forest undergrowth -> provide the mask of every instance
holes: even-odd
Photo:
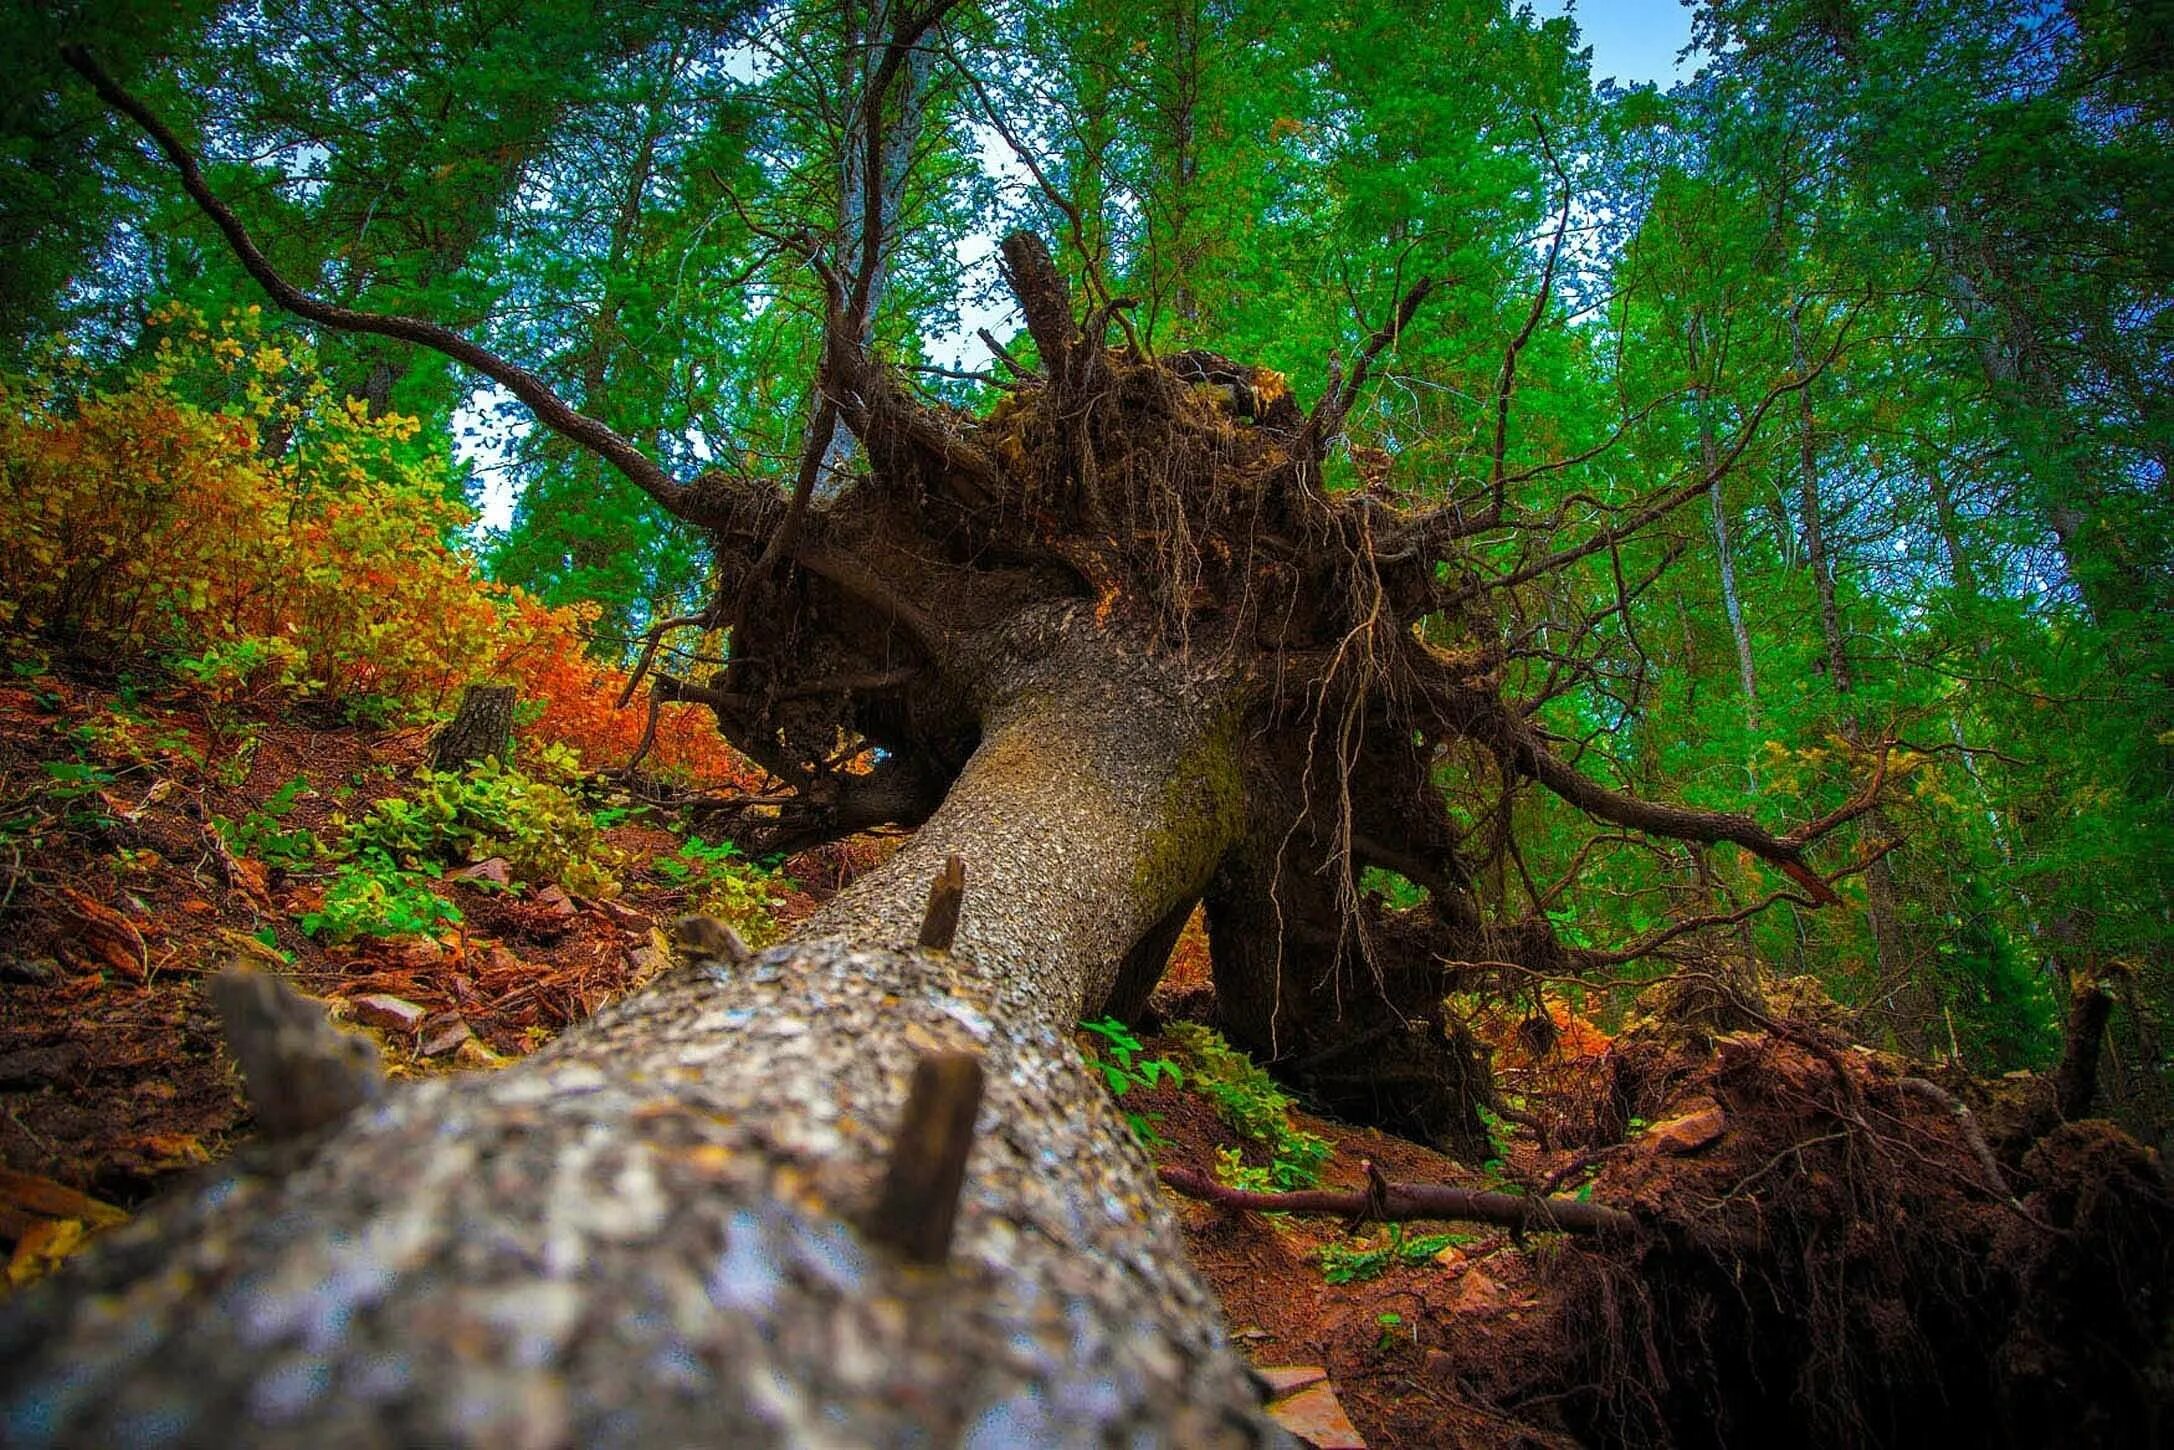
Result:
[[[1384,1223],[1244,1212],[1173,1196],[1193,1255],[1221,1296],[1236,1341],[1307,1417],[1316,1372],[1367,1445],[1910,1443],[1940,1432],[2015,1443],[2126,1444],[2160,1424],[2171,1210],[2156,1155],[2104,1122],[2072,1123],[2033,1141],[2034,1080],[1940,1073],[2000,1161],[1989,1184],[1954,1113],[1910,1085],[1926,1067],[1851,1044],[1807,1002],[1769,1029],[1690,1026],[1663,1010],[1601,1024],[1552,996],[1541,1028],[1526,1009],[1472,1008],[1510,1119],[1489,1113],[1493,1155],[1476,1162],[1311,1113],[1216,1036],[1206,939],[1197,920],[1180,940],[1145,1027],[1101,1022],[1080,1035],[1157,1163],[1259,1191],[1365,1188],[1374,1177],[1597,1202],[1634,1213],[1643,1230],[1627,1241],[1452,1221]],[[188,677],[110,683],[26,668],[0,690],[0,770],[10,808],[0,1031],[0,1215],[12,1287],[34,1280],[187,1171],[246,1144],[253,1124],[204,987],[211,972],[235,959],[286,978],[372,1042],[394,1077],[493,1067],[524,1055],[670,966],[665,930],[684,911],[716,913],[758,943],[883,855],[883,842],[863,839],[776,863],[750,862],[620,788],[570,776],[543,797],[580,823],[498,817],[495,837],[443,802],[540,777],[491,765],[453,776],[428,767],[428,728],[339,723],[292,690],[225,699]],[[376,913],[331,925],[329,905],[359,871],[394,878]],[[578,844],[523,871],[520,839],[540,835]],[[539,773],[564,747],[530,755]]]

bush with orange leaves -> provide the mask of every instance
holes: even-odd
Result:
[[[0,630],[100,652],[112,660],[179,657],[199,680],[294,687],[343,704],[369,703],[404,719],[441,716],[469,682],[513,683],[540,713],[525,738],[570,745],[596,766],[625,761],[641,741],[646,714],[613,709],[624,676],[583,652],[586,615],[486,581],[456,539],[474,516],[455,498],[442,447],[418,439],[418,422],[395,414],[372,419],[360,402],[333,397],[305,348],[265,333],[257,309],[214,325],[185,307],[166,306],[149,319],[160,339],[149,360],[115,387],[92,388],[80,359],[64,352],[24,376],[0,379],[0,536],[9,540],[10,564],[0,595]],[[714,783],[750,781],[750,768],[689,708],[669,707],[659,721],[650,763]]]

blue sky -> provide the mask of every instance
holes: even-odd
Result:
[[[1572,13],[1585,43],[1593,49],[1592,72],[1596,81],[1612,77],[1625,86],[1635,82],[1657,82],[1665,90],[1672,82],[1690,77],[1693,66],[1679,66],[1675,56],[1688,44],[1692,11],[1679,0],[1535,0],[1535,12],[1547,18]]]

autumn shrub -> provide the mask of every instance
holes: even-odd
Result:
[[[521,591],[507,591],[506,640],[492,667],[498,676],[519,681],[536,713],[527,728],[535,737],[571,746],[591,765],[624,763],[636,756],[647,726],[647,710],[617,706],[627,678],[621,669],[597,661],[587,650],[585,636],[599,613],[595,605],[549,607]],[[663,705],[645,760],[647,767],[712,784],[752,790],[761,784],[761,775],[725,743],[708,713],[695,705]]]
[[[93,386],[79,357],[60,351],[23,375],[0,380],[0,534],[10,542],[10,573],[0,596],[0,627],[19,637],[92,645],[113,661],[157,658],[219,700],[295,688],[339,704],[348,717],[372,723],[440,717],[469,682],[516,683],[533,714],[523,740],[572,747],[593,767],[626,763],[644,742],[646,711],[616,707],[625,675],[587,653],[593,608],[553,607],[485,579],[458,539],[474,517],[456,498],[442,443],[419,437],[417,420],[392,413],[374,419],[359,401],[334,397],[305,346],[267,333],[257,309],[217,323],[176,305],[149,319],[158,340],[147,361],[115,385]],[[750,771],[697,709],[675,704],[661,710],[646,756],[648,767],[712,783],[753,784]]]

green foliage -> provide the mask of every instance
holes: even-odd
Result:
[[[69,802],[92,796],[116,782],[117,775],[98,766],[79,762],[45,761],[42,768],[52,783],[45,788],[45,794],[54,801]]]
[[[1980,878],[1968,879],[1956,911],[1944,922],[1935,969],[1965,1063],[1977,1070],[2005,1071],[2050,1066],[2059,1056],[2060,1036],[2053,1026],[2059,1008],[2043,974],[2029,966],[1997,923],[1991,892]]]
[[[1381,1234],[1324,1244],[1316,1255],[1326,1282],[1337,1285],[1371,1281],[1397,1263],[1415,1266],[1427,1263],[1448,1248],[1475,1242],[1474,1234],[1449,1232],[1411,1235],[1403,1222],[1389,1225]]]
[[[1487,1134],[1490,1151],[1489,1157],[1482,1165],[1482,1171],[1492,1177],[1498,1177],[1504,1169],[1511,1129],[1510,1124],[1485,1103],[1477,1103],[1473,1107]]]
[[[293,687],[302,681],[307,654],[287,639],[244,636],[207,645],[200,653],[173,656],[168,662],[175,674],[192,683],[214,699],[228,699],[267,687]]]
[[[1368,867],[1361,873],[1360,884],[1362,891],[1379,896],[1393,909],[1404,910],[1416,908],[1428,900],[1429,894],[1425,888],[1417,886],[1400,874],[1377,867]]]
[[[309,787],[307,779],[299,776],[289,780],[260,805],[236,820],[215,816],[212,821],[235,854],[263,861],[267,864],[289,870],[309,869],[326,853],[315,834],[305,826],[286,826],[283,822]]]
[[[1082,1052],[1089,1066],[1101,1073],[1112,1095],[1120,1099],[1134,1089],[1153,1091],[1166,1078],[1175,1086],[1183,1086],[1185,1077],[1177,1065],[1167,1059],[1142,1059],[1143,1045],[1129,1027],[1112,1016],[1080,1025],[1101,1040],[1101,1050],[1087,1046]],[[1125,1116],[1139,1139],[1153,1147],[1162,1141],[1152,1125],[1153,1116],[1125,1108]]]
[[[342,865],[327,888],[322,906],[300,918],[303,931],[332,945],[343,944],[360,937],[434,936],[440,927],[462,921],[458,908],[429,889],[428,877],[402,868],[381,850],[366,849],[354,860]]]
[[[1327,484],[1435,506],[1462,480],[1503,477],[1511,510],[1552,525],[1476,532],[1449,565],[1484,591],[1417,628],[1443,650],[1506,650],[1500,680],[1593,779],[1644,797],[1746,813],[1778,831],[1821,817],[1882,771],[1886,798],[1812,849],[1823,871],[1902,843],[1822,912],[1783,906],[1671,950],[1740,953],[1807,975],[1912,1051],[1958,1046],[1973,1067],[2045,1062],[2066,971],[2133,970],[2138,1005],[2174,1015],[2165,807],[2174,764],[2169,358],[2174,112],[2158,6],[1945,0],[1879,7],[1799,0],[1708,0],[1695,9],[1703,73],[1674,92],[1593,86],[1574,21],[1491,0],[1277,8],[1057,0],[980,10],[956,32],[978,81],[1078,210],[1052,238],[1074,278],[1092,262],[1150,348],[1206,345],[1311,385],[1334,350],[1347,360],[1414,276],[1447,278],[1375,367],[1326,465]],[[438,318],[520,360],[683,474],[710,465],[789,485],[812,398],[820,279],[775,237],[839,232],[838,80],[868,41],[855,7],[779,4],[696,23],[680,8],[542,0],[518,18],[459,4],[378,11],[306,0],[281,15],[299,50],[192,0],[173,7],[20,7],[0,28],[23,63],[0,84],[0,353],[7,365],[0,512],[18,569],[0,599],[11,650],[92,637],[141,643],[219,695],[314,681],[361,721],[422,716],[477,669],[503,622],[444,567],[460,374],[384,338],[326,336],[318,362],[246,319],[258,292],[138,144],[53,59],[58,38],[83,38],[207,151],[207,171],[293,277],[342,279],[343,301]],[[711,591],[701,542],[613,472],[549,432],[468,411],[459,425],[505,445],[519,501],[485,547],[495,576],[588,608],[589,635],[560,631],[556,661],[594,757],[641,727],[584,668]],[[1515,839],[1517,858],[1474,873],[1474,907],[1489,926],[1544,915],[1566,946],[1612,950],[1686,916],[1735,910],[1790,884],[1727,845],[1682,852],[1607,839],[1584,814],[1447,749],[1436,781],[1471,847]],[[961,241],[1022,219],[977,162],[979,90],[932,86],[874,323],[883,358],[926,362],[958,319]],[[768,900],[768,877],[696,845],[657,871],[734,914]],[[506,830],[455,809],[452,824],[384,823],[412,858],[459,860]],[[532,869],[579,874],[596,857],[544,806]],[[1544,296],[1537,247],[1554,212],[1559,161],[1578,226]],[[1512,585],[1520,565],[1650,509],[1653,524]],[[113,781],[104,756],[45,792],[88,809]],[[1422,900],[1408,879],[1370,869],[1360,885],[1397,907]],[[1506,348],[1531,315],[1511,395],[1494,406]],[[988,388],[922,373],[922,384],[968,404]],[[42,339],[64,320],[83,338],[61,358]],[[1270,1130],[1250,1088],[1225,1110]],[[748,52],[807,56],[809,64],[748,67]],[[143,296],[180,298],[141,327]]]
[[[793,889],[792,879],[748,859],[736,844],[730,841],[711,843],[690,834],[672,854],[653,858],[649,869],[668,884],[686,890],[691,908],[733,926],[750,946],[759,948],[775,940],[778,929],[773,915],[782,894]],[[601,823],[606,812],[594,818]]]
[[[1258,1186],[1261,1191],[1288,1191],[1315,1186],[1333,1148],[1326,1139],[1293,1127],[1288,1117],[1292,1103],[1267,1074],[1211,1030],[1197,1024],[1176,1023],[1170,1035],[1183,1049],[1191,1064],[1190,1087],[1213,1102],[1227,1125],[1268,1156],[1268,1163],[1258,1171],[1266,1177],[1241,1174],[1246,1182],[1234,1182],[1230,1176],[1240,1167],[1235,1153],[1222,1164],[1226,1182],[1236,1186]]]
[[[590,811],[568,790],[492,760],[464,772],[422,770],[410,794],[379,801],[347,828],[346,849],[360,856],[373,854],[411,868],[426,862],[450,866],[497,856],[505,857],[516,880],[535,883],[556,882],[569,891],[590,895],[616,895],[621,854],[605,843]]]

